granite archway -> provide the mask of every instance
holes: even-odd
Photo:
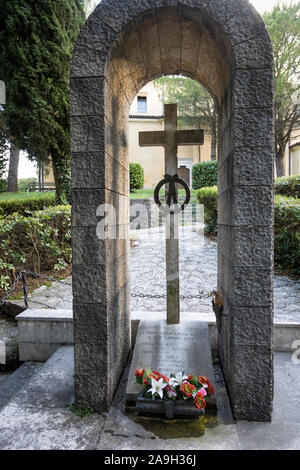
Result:
[[[100,240],[96,235],[98,205],[108,203],[121,210],[115,223],[117,233],[128,229],[129,213],[127,122],[130,103],[138,91],[148,82],[162,75],[183,74],[201,82],[214,97],[219,109],[219,183],[218,286],[224,294],[225,306],[219,337],[220,356],[234,414],[237,419],[266,420],[271,419],[273,392],[273,158],[274,149],[272,47],[263,21],[247,0],[124,0],[102,0],[81,30],[74,51],[71,70],[71,123],[73,210],[72,220],[73,252],[73,276],[76,401],[100,411],[108,409],[127,360],[130,347],[130,321],[128,243],[119,237],[115,240]]]

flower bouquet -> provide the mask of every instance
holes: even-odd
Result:
[[[148,368],[146,369],[139,369],[135,371],[136,382],[144,387],[137,401],[137,409],[140,414],[157,414],[164,415],[169,419],[176,417],[198,417],[203,414],[206,406],[206,399],[214,394],[214,388],[206,376],[186,375],[183,373],[171,374],[169,378],[157,371],[153,371]]]

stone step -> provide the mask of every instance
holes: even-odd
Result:
[[[74,351],[72,346],[63,346],[52,355],[50,359],[39,368],[13,397],[0,411],[0,450],[59,450],[76,449],[81,450],[95,448],[103,425],[103,419],[96,414],[88,416],[83,419],[73,413],[70,409],[70,405],[74,403]]]
[[[0,410],[11,400],[18,391],[24,388],[29,381],[40,369],[43,364],[36,362],[28,362],[23,364],[15,371],[11,374],[7,376],[5,380],[0,384]]]

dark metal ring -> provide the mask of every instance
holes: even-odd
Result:
[[[162,204],[159,198],[159,194],[160,190],[164,185],[168,183],[173,183],[174,185],[177,183],[181,185],[185,189],[186,195],[184,203],[178,208],[174,210],[172,210],[172,213],[178,213],[182,211],[184,211],[185,206],[189,204],[190,200],[190,191],[189,187],[185,181],[178,177],[177,173],[176,175],[170,176],[172,175],[165,175],[163,180],[160,181],[155,188],[154,193],[154,200],[156,204],[164,214],[170,211],[162,207]],[[170,209],[170,207],[172,206],[168,205]]]

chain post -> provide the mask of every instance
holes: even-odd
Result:
[[[24,297],[24,301],[26,309],[28,309],[29,308],[28,297],[27,289],[26,274],[25,272],[22,272],[23,291]]]

